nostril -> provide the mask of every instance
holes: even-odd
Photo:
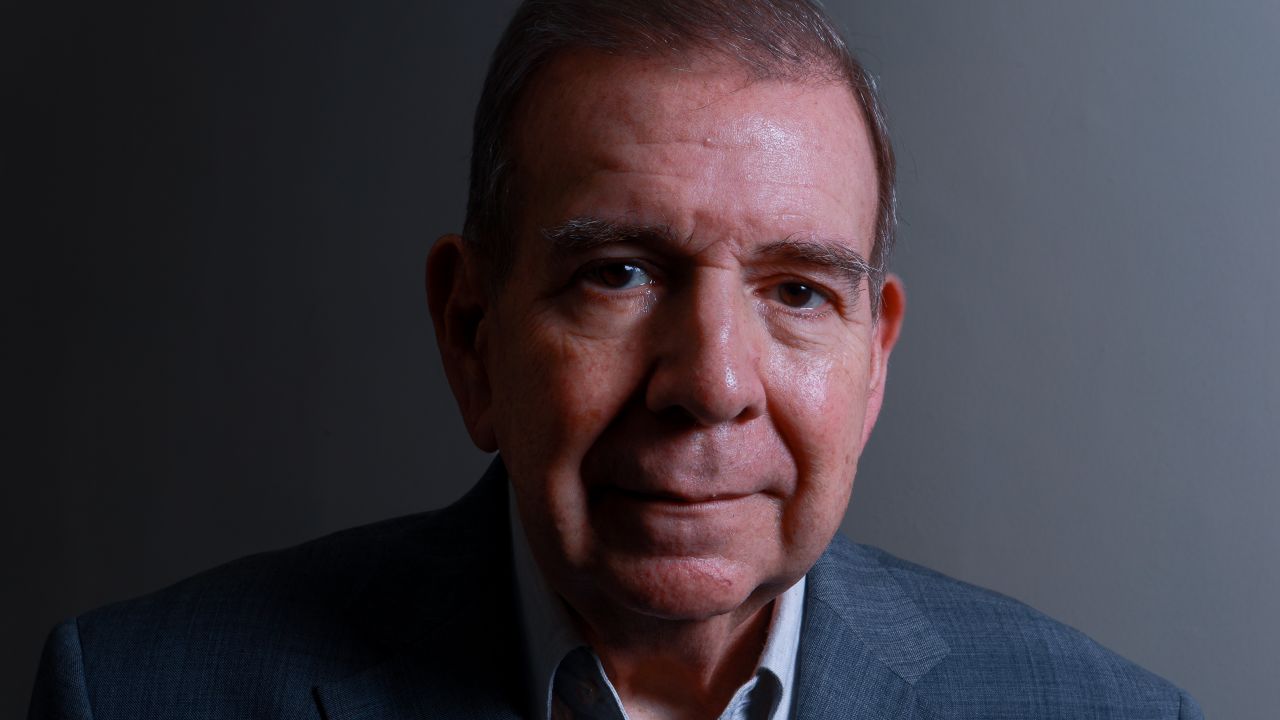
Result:
[[[747,403],[735,420],[739,422],[744,422],[752,420],[764,414],[764,409],[762,404],[758,403]]]
[[[658,411],[656,414],[659,420],[662,424],[672,428],[680,429],[692,427],[698,424],[697,418],[683,406],[673,405]]]

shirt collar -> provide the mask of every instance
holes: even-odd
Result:
[[[516,585],[524,631],[526,662],[532,682],[528,702],[534,718],[550,718],[554,674],[566,655],[586,643],[574,627],[562,600],[549,588],[536,564],[520,519],[513,492],[508,492],[508,507]],[[756,672],[771,674],[779,685],[778,702],[767,717],[788,717],[792,699],[803,609],[806,579],[803,577],[775,600],[770,626]]]

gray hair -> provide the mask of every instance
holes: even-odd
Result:
[[[512,191],[516,169],[511,133],[517,106],[533,75],[558,53],[579,48],[646,57],[693,51],[718,53],[736,62],[758,79],[825,80],[847,83],[861,109],[872,140],[878,180],[878,212],[870,264],[872,314],[878,314],[880,289],[894,242],[896,226],[895,159],[872,77],[861,66],[822,7],[815,0],[525,0],[516,12],[494,52],[475,116],[469,194],[464,231],[465,240],[486,258],[495,287],[508,276],[514,256]]]

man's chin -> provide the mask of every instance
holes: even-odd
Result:
[[[760,586],[756,571],[745,563],[732,561],[721,557],[661,557],[657,558],[630,558],[612,563],[599,579],[602,583],[598,588],[612,602],[637,614],[659,619],[675,621],[698,621],[737,611],[751,599]]]

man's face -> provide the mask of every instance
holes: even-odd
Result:
[[[870,141],[853,96],[841,83],[755,81],[724,63],[565,55],[540,72],[527,93],[517,130],[518,249],[509,279],[484,308],[475,336],[481,399],[463,411],[478,441],[501,449],[535,556],[555,587],[577,606],[594,604],[669,619],[702,619],[775,594],[805,573],[833,536],[846,508],[859,456],[878,411],[887,358],[901,315],[900,293],[891,278],[884,318],[872,319],[867,278],[858,272],[858,259],[870,257],[877,211],[877,182]]]

